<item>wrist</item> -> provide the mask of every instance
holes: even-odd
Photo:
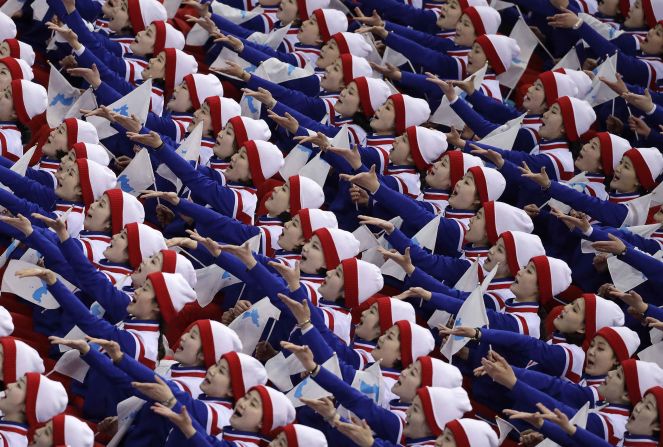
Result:
[[[551,180],[548,180],[547,184],[541,186],[541,190],[546,191],[551,188],[552,182]]]
[[[310,325],[312,325],[311,319],[310,318],[306,319],[306,320],[296,324],[296,325],[300,330],[304,330],[305,329]]]
[[[583,22],[583,20],[582,18],[578,18],[578,19],[573,26],[572,29],[575,30],[579,29]]]
[[[174,395],[171,395],[169,398],[161,402],[161,404],[167,407],[172,409],[175,405],[176,401],[176,399]]]

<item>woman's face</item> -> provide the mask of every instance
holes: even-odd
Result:
[[[236,152],[236,148],[234,128],[232,123],[228,122],[223,130],[218,133],[213,148],[213,152],[215,156],[221,159],[228,159]]]
[[[143,320],[151,320],[156,319],[159,313],[159,307],[156,298],[156,293],[150,280],[146,280],[144,284],[141,287],[134,290],[134,294],[132,300],[127,307],[128,314],[133,315],[136,319]]]
[[[225,358],[221,358],[220,360],[209,368],[204,379],[200,385],[200,390],[208,396],[219,398],[227,398],[232,396],[232,391],[230,369],[228,362]]]
[[[637,403],[630,415],[626,425],[626,431],[633,435],[648,436],[652,436],[656,432],[660,432],[661,428],[660,426],[657,402],[655,397],[652,393],[648,393],[642,400]]]
[[[142,286],[145,282],[147,277],[150,273],[158,272],[162,271],[163,265],[163,253],[159,252],[152,256],[144,259],[136,270],[131,274],[132,284],[136,287]]]
[[[318,293],[327,301],[335,301],[343,297],[344,287],[344,278],[342,265],[338,265],[335,269],[327,271],[325,279],[318,289]]]
[[[393,145],[392,150],[389,155],[391,163],[395,165],[414,165],[414,161],[411,153],[409,140],[408,133],[404,131],[404,133],[395,138]]]
[[[444,432],[436,439],[435,447],[457,447],[457,446],[453,432],[449,428],[445,428]]]
[[[213,128],[210,111],[208,103],[204,102],[201,107],[201,108],[196,110],[193,115],[193,119],[187,130],[190,132],[194,129],[197,124],[201,122],[203,123],[203,137],[211,136],[213,132]]]
[[[624,22],[624,27],[629,28],[641,28],[646,25],[644,11],[641,0],[636,0],[634,4],[630,8],[627,16]]]
[[[103,194],[100,198],[91,204],[86,212],[83,225],[86,230],[91,231],[109,231],[111,227],[111,215],[112,213],[109,199],[107,195]]]
[[[4,396],[0,400],[0,409],[4,414],[15,413],[18,411],[25,411],[25,403],[27,391],[26,386],[26,379],[24,375],[17,382],[7,385]]]
[[[230,425],[236,430],[250,432],[258,432],[262,426],[263,408],[261,397],[257,390],[253,390],[238,400],[234,408],[234,411],[230,418]]]
[[[628,156],[623,156],[619,163],[615,168],[613,177],[610,183],[610,187],[616,191],[622,193],[634,192],[639,189],[640,185],[633,162],[631,160]]]
[[[588,172],[602,172],[603,168],[601,158],[601,154],[600,141],[598,137],[593,137],[589,142],[583,145],[575,161],[575,166],[578,170]]]
[[[403,433],[406,438],[413,439],[417,439],[430,436],[432,433],[427,422],[422,404],[419,396],[417,396],[413,399],[411,407],[407,408],[405,426],[404,424]]]
[[[320,85],[323,90],[330,92],[337,92],[342,90],[345,86],[343,75],[343,65],[340,58],[334,62],[330,65],[325,68],[325,73],[320,81]]]
[[[149,78],[154,79],[164,79],[166,71],[166,57],[165,52],[161,51],[158,55],[149,59],[148,66],[141,73],[142,78],[145,80]]]
[[[180,337],[180,342],[178,347],[174,353],[174,359],[185,366],[197,366],[203,364],[204,358],[202,347],[202,341],[199,327],[195,325]]]
[[[586,354],[584,371],[587,375],[594,376],[601,376],[606,375],[611,370],[617,367],[619,363],[614,351],[605,338],[597,334],[592,340]]]
[[[377,109],[370,121],[370,126],[373,131],[377,133],[384,132],[392,132],[395,128],[396,110],[393,101],[389,99]]]
[[[64,200],[73,201],[80,201],[82,197],[82,190],[80,186],[80,180],[78,166],[76,163],[65,168],[62,165],[56,172],[55,177],[57,182],[55,190],[56,195]]]
[[[285,432],[282,432],[268,444],[268,447],[288,447],[288,443],[287,439],[286,434]]]
[[[316,273],[321,269],[326,269],[326,265],[321,242],[317,235],[313,235],[309,241],[305,243],[302,249],[302,257],[300,263],[300,268],[303,272],[311,274]]]
[[[533,262],[529,262],[526,267],[520,270],[517,274],[514,281],[510,287],[510,290],[514,293],[515,297],[523,299],[528,298],[538,298],[539,293],[536,268]]]
[[[126,228],[113,236],[110,243],[103,253],[104,258],[112,262],[119,263],[127,263],[129,258],[128,253],[128,238]]]
[[[281,248],[287,251],[297,251],[302,247],[305,241],[301,223],[300,216],[297,215],[284,224],[283,230],[278,240],[278,243]]]
[[[542,138],[549,140],[560,138],[565,135],[565,130],[561,110],[558,104],[556,103],[545,112],[542,117],[542,125],[539,129],[539,133]]]
[[[355,335],[363,340],[372,341],[377,339],[381,334],[379,309],[377,303],[373,303],[370,307],[362,312],[359,322],[355,329]]]
[[[7,86],[0,95],[0,121],[14,121],[18,118],[14,108],[13,100],[13,96],[11,86]]]
[[[476,38],[475,29],[470,18],[466,14],[462,14],[456,26],[456,33],[454,39],[454,41],[458,46],[471,47],[473,43]]]
[[[626,386],[626,381],[622,365],[608,372],[607,376],[604,382],[598,386],[598,393],[603,396],[605,401],[611,403],[624,403],[628,402],[628,394]]]
[[[480,200],[478,196],[472,172],[467,172],[461,180],[457,182],[449,199],[449,204],[452,208],[465,210],[472,209],[477,209],[480,205]]]
[[[168,102],[166,107],[170,110],[177,113],[183,113],[187,112],[193,108],[193,105],[187,83],[183,81],[175,88],[170,100]]]
[[[297,35],[298,40],[305,45],[318,45],[322,43],[321,36],[316,16],[315,15],[311,15],[308,20],[303,21],[300,29]]]
[[[251,179],[251,172],[249,166],[248,154],[245,147],[241,147],[239,151],[231,157],[230,165],[224,172],[226,179],[230,182],[248,183]]]
[[[324,69],[338,60],[340,56],[340,52],[338,48],[338,45],[335,39],[331,39],[323,45],[321,49],[320,56],[316,61],[316,66],[319,68]],[[296,0],[288,0],[293,2]]]
[[[43,426],[36,430],[33,439],[32,443],[29,445],[32,447],[51,447],[54,445],[53,440],[53,424],[52,419]]]
[[[267,211],[270,216],[277,216],[290,209],[290,187],[288,181],[286,183],[274,189],[270,197],[265,202],[265,206]]]
[[[523,107],[532,114],[543,114],[547,108],[544,86],[538,78],[528,89],[526,94],[523,99]]]
[[[52,129],[49,134],[48,139],[42,147],[42,152],[46,157],[55,158],[60,154],[58,153],[66,152],[68,148],[68,132],[65,123],[61,123],[58,127]]]
[[[485,66],[485,65],[488,60],[483,48],[476,42],[472,44],[472,48],[468,55],[468,61],[467,70],[468,74],[473,74]]]
[[[284,26],[291,23],[294,20],[298,18],[298,11],[297,0],[281,0],[279,4],[278,10],[276,16],[277,18]]]
[[[440,8],[439,17],[436,23],[437,27],[444,30],[451,30],[456,29],[456,26],[462,14],[462,10],[457,0],[453,0],[442,4]]]
[[[337,101],[334,106],[335,111],[344,117],[351,117],[356,113],[360,111],[360,98],[358,89],[355,82],[350,82],[347,87],[342,90]]]
[[[393,368],[396,363],[401,360],[400,343],[400,331],[398,325],[392,325],[384,334],[379,337],[375,348],[372,352],[372,356],[378,361],[382,367]]]
[[[486,229],[485,211],[482,207],[470,220],[468,227],[468,231],[466,232],[465,239],[468,242],[474,244],[488,244]]]
[[[0,64],[0,90],[2,90],[8,87],[13,79],[10,71],[8,67],[4,64]]]
[[[609,17],[614,17],[618,14],[619,10],[619,0],[603,0],[598,3],[598,11],[602,14]]]
[[[512,275],[510,271],[507,258],[507,251],[502,238],[499,238],[496,244],[491,247],[488,252],[488,255],[483,265],[484,270],[491,271],[495,266],[499,264],[498,270],[496,276],[499,277],[504,277]]]
[[[422,367],[420,361],[415,361],[402,371],[401,372],[397,381],[392,387],[392,392],[398,396],[403,403],[412,402],[416,395],[417,391],[421,386],[422,382]]]
[[[561,313],[554,319],[553,324],[556,330],[562,333],[568,334],[579,333],[585,333],[585,302],[584,298],[579,298],[565,305]]]
[[[450,160],[448,156],[442,156],[442,158],[433,164],[431,168],[427,173],[425,179],[426,184],[432,188],[446,190],[450,189],[451,185],[450,166]]]
[[[643,53],[650,55],[657,56],[663,54],[663,26],[659,22],[655,27],[650,29],[647,34],[644,40],[640,42],[640,47]]]
[[[153,53],[156,40],[156,27],[153,23],[144,30],[139,32],[134,39],[134,41],[130,45],[131,52],[137,55],[142,56]]]
[[[115,33],[119,33],[123,32],[127,28],[131,28],[131,23],[129,17],[128,4],[127,0],[120,0],[114,3],[114,7],[109,11],[110,13],[109,29]]]

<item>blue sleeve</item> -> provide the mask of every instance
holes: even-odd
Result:
[[[396,215],[403,217],[407,217],[409,223],[413,228],[420,229],[424,227],[429,222],[437,216],[433,213],[418,205],[416,200],[406,196],[398,191],[381,184],[377,191],[373,194],[373,198],[379,202],[381,206]]]
[[[211,15],[211,19],[222,32],[231,34],[239,38],[245,39],[249,37],[254,31],[248,29],[243,26],[236,24],[217,14],[213,13]]]
[[[261,87],[271,92],[277,102],[281,102],[293,108],[315,120],[320,121],[327,113],[324,101],[318,97],[311,97],[297,90],[289,89],[277,84],[261,78],[252,74],[247,84],[248,89],[257,90]]]
[[[433,33],[440,29],[436,27],[437,17],[433,11],[422,8],[417,8],[395,0],[362,0],[361,5],[365,14],[371,15],[373,9],[379,11],[382,17],[388,20],[395,20],[404,25],[409,26],[422,31]]]
[[[45,186],[35,181],[25,177],[5,167],[0,167],[0,181],[14,192],[18,196],[31,201],[41,207],[47,209],[53,209],[56,200],[54,189]]]
[[[98,1],[94,0],[76,0],[76,9],[85,20],[92,22],[102,15],[101,9],[101,5]]]
[[[175,208],[178,211],[193,218],[201,234],[206,237],[211,236],[217,241],[233,244],[240,245],[249,239],[260,233],[260,229],[256,226],[244,224],[233,218],[218,213],[209,208],[197,204],[187,200],[181,199],[179,203]]]
[[[470,144],[474,144],[482,148],[495,151],[501,154],[504,159],[518,166],[525,162],[533,172],[538,172],[545,167],[550,179],[557,180],[555,167],[552,160],[548,156],[541,154],[532,155],[528,153],[520,151],[505,150],[488,145],[474,142],[467,142],[465,147],[463,150],[468,153],[471,151]]]
[[[41,253],[44,258],[45,266],[59,274],[74,285],[79,286],[79,282],[74,270],[57,245],[54,241],[48,238],[44,232],[53,232],[37,227],[33,227],[33,232],[24,240],[25,244]]]
[[[492,122],[502,124],[521,115],[521,114],[518,110],[503,103],[485,95],[480,89],[476,89],[474,93],[465,97],[473,106],[475,110],[480,114],[488,118]]]
[[[586,236],[587,239],[594,242],[599,241],[610,241],[609,234],[612,234],[626,242],[652,255],[662,249],[661,244],[654,239],[646,238],[630,231],[627,228],[619,229],[611,227],[604,227],[597,225],[593,225],[592,233],[588,236]]]
[[[548,191],[552,197],[572,207],[574,210],[583,212],[606,225],[614,227],[620,227],[626,218],[628,213],[628,207],[622,204],[618,204],[603,200],[577,191],[562,185],[553,180]],[[535,172],[537,171],[529,164],[531,170]]]
[[[659,284],[663,282],[663,262],[660,261],[647,254],[635,249],[631,244],[626,244],[626,252],[617,257],[639,271],[650,281]]]
[[[132,85],[103,63],[100,59],[96,57],[91,50],[85,48],[83,52],[75,56],[80,66],[90,68],[95,63],[100,73],[101,80],[108,83],[118,92],[124,95],[130,93],[134,88]]]
[[[299,123],[300,126],[313,131],[319,131],[329,137],[334,137],[339,131],[339,127],[324,125],[304,115],[283,103],[278,102],[271,110],[279,115],[284,116],[286,112],[291,114]]]
[[[165,117],[161,117],[156,114],[152,112],[149,112],[145,125],[148,128],[162,135],[165,135],[174,140],[178,137],[178,126],[170,116]]]
[[[239,55],[243,58],[254,53],[250,50],[255,50],[256,56],[249,56],[253,59],[259,54],[263,57],[262,61],[271,58],[276,58],[297,68],[299,65],[297,57],[292,53],[287,53],[275,50],[268,46],[254,43],[245,39],[241,39],[244,45],[244,49]],[[248,61],[253,63],[252,59]]]
[[[430,33],[420,31],[416,29],[405,26],[392,22],[387,21],[385,24],[385,28],[389,31],[393,31],[402,36],[423,46],[439,51],[445,51],[454,49],[456,46],[452,40],[447,38],[441,38]]]
[[[114,286],[105,274],[96,269],[85,256],[81,248],[76,240],[71,237],[60,244],[62,252],[69,262],[77,277],[82,290],[96,299],[105,310],[104,318],[108,320],[112,323],[116,323],[125,319],[128,316],[126,308],[131,300],[128,295]]]
[[[421,66],[445,79],[460,79],[464,71],[458,59],[443,53],[435,51],[411,41],[395,33],[391,32],[384,40],[386,45],[403,54],[407,54],[408,59],[413,63]]]
[[[132,388],[131,383],[132,379],[124,372],[116,367],[108,356],[105,355],[92,347],[85,355],[81,355],[81,359],[85,361],[90,367],[94,369],[110,380],[113,385],[119,387],[123,390],[125,394],[131,395],[135,394],[135,390]]]
[[[118,100],[123,96],[115,90],[112,86],[105,82],[101,82],[101,84],[94,90],[95,96],[97,100],[100,105],[109,105]],[[148,114],[148,120],[150,115]]]
[[[357,390],[321,366],[319,372],[313,379],[317,383],[324,389],[333,394],[335,400],[360,418],[366,420],[377,436],[396,442],[399,442],[401,424],[401,420],[394,413],[375,404],[371,398]]]
[[[426,76],[421,74],[408,72],[409,71],[401,71],[401,80],[397,82],[400,86],[417,91],[423,96],[425,96],[431,110],[434,111],[438,108],[441,102],[443,94],[442,90],[436,85],[426,80]]]
[[[487,120],[473,109],[468,104],[463,98],[459,97],[451,106],[454,111],[467,125],[477,135],[482,138],[500,126]]]
[[[125,60],[121,57],[122,53],[121,47],[118,42],[114,42],[101,34],[89,31],[82,18],[76,10],[64,18],[65,23],[78,35],[81,43],[88,49],[95,52],[95,55],[109,68],[121,76],[125,76],[126,70]]]
[[[491,309],[486,309],[488,319],[490,328],[514,332],[519,332],[520,329],[515,317],[511,315],[495,311]],[[429,303],[437,309],[443,310],[453,314],[457,314],[461,307],[464,301],[438,292],[433,292]]]
[[[61,306],[63,310],[83,332],[92,337],[112,340],[118,342],[124,352],[131,356],[135,356],[135,342],[133,336],[128,332],[118,328],[110,323],[91,314],[89,310],[59,281],[54,284],[48,286],[48,289]]]
[[[651,304],[648,304],[648,307],[645,313],[645,316],[650,317],[652,317],[660,321],[663,321],[663,308],[660,308]]]
[[[21,214],[26,217],[31,218],[32,213],[39,213],[47,216],[51,218],[58,218],[55,214],[42,208],[33,202],[18,197],[4,189],[0,189],[0,205],[1,205],[11,211],[14,215]],[[34,220],[33,225],[43,226],[43,222]],[[50,210],[55,208],[55,199],[53,203],[46,209]]]
[[[315,361],[319,364],[322,364],[333,356],[334,352],[326,342],[319,332],[316,327],[312,327],[301,334],[301,340],[309,346],[314,354]],[[351,366],[346,364],[339,358],[339,364],[343,381],[351,384],[357,371]]]
[[[575,443],[574,445],[580,446],[603,447],[611,447],[614,445],[607,442],[602,438],[587,430],[580,427],[576,427],[576,431],[571,438]]]
[[[590,388],[579,385],[558,377],[554,377],[542,372],[527,369],[514,367],[514,371],[518,379],[523,381],[532,387],[574,408],[581,408],[586,402],[594,403],[594,396]],[[482,337],[484,331],[482,329]]]

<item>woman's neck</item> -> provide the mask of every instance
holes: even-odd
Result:
[[[515,296],[514,299],[515,302],[521,303],[532,302],[537,302],[538,304],[538,297],[534,296],[533,298],[532,296],[524,297]]]
[[[24,413],[20,412],[21,413],[7,413],[3,414],[2,419],[2,420],[6,422],[25,423],[27,422],[27,420]]]

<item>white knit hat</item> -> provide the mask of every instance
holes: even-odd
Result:
[[[5,65],[9,69],[11,76],[12,80],[19,79],[24,79],[30,81],[34,78],[34,74],[31,65],[24,60],[11,57],[5,57],[0,59],[0,63]]]
[[[238,147],[241,147],[247,140],[257,140],[268,141],[271,137],[271,132],[267,124],[264,120],[241,116],[236,116],[229,119],[227,125],[232,123],[234,134],[234,139]]]
[[[348,53],[340,54],[340,57],[342,68],[343,80],[346,85],[350,83],[355,78],[363,76],[371,77],[373,73],[373,70],[368,61],[363,57],[359,57]]]
[[[390,86],[380,79],[362,76],[354,79],[353,81],[357,85],[358,94],[363,114],[369,118],[373,116],[375,112],[387,99],[391,94]]]
[[[167,13],[165,8],[161,3],[156,0],[128,0],[128,11],[129,19],[132,25],[135,34],[147,28],[152,22],[159,21],[163,21],[167,20]]]
[[[52,428],[53,446],[81,447],[93,447],[94,443],[94,434],[92,430],[86,423],[71,415],[60,414],[52,418]]]
[[[67,132],[67,140],[68,148],[79,142],[86,143],[99,144],[99,139],[97,131],[95,127],[92,123],[74,118],[68,118],[62,121],[65,124]]]
[[[527,213],[521,209],[512,206],[502,202],[490,201],[483,203],[484,217],[486,223],[485,227],[489,242],[492,244],[496,243],[500,235],[506,231],[522,231],[530,234],[534,228],[533,222]]]
[[[578,96],[578,87],[571,77],[559,72],[545,71],[538,76],[538,79],[542,82],[545,94],[546,103],[552,104],[560,97],[565,96],[574,97]]]
[[[504,192],[506,185],[506,181],[502,174],[497,170],[493,168],[482,166],[476,166],[468,168],[467,172],[472,174],[478,195],[481,202],[485,202],[498,200]]]
[[[62,384],[38,373],[34,372],[25,373],[26,381],[26,398],[25,402],[27,422],[30,427],[36,427],[36,425],[47,421],[65,410],[68,400],[67,392]]]
[[[193,303],[196,299],[196,293],[182,275],[159,272],[153,272],[146,277],[152,284],[160,310],[161,315],[166,323],[172,321],[180,310],[188,303]]]
[[[315,10],[328,7],[330,3],[330,0],[297,0],[298,14],[299,18],[303,21],[307,20],[312,15]]]
[[[236,351],[241,351],[243,346],[241,341],[235,331],[224,324],[217,321],[206,319],[194,321],[184,332],[189,332],[194,326],[198,327],[200,334],[205,367],[208,368],[213,365],[226,353]]]
[[[305,425],[297,424],[290,424],[283,427],[288,447],[327,447],[328,445],[325,435],[319,430]]]
[[[270,387],[262,385],[251,387],[248,392],[255,390],[259,393],[262,401],[262,405],[263,413],[261,431],[262,434],[269,434],[278,428],[284,426],[293,422],[295,418],[295,409],[289,399],[282,392]]]
[[[475,35],[494,34],[496,33],[501,23],[501,18],[497,10],[489,6],[469,6],[463,10],[463,14],[468,16],[475,30]]]
[[[124,227],[132,223],[138,223],[143,224],[145,213],[142,203],[134,196],[125,192],[118,188],[114,188],[105,191],[110,203],[111,213],[111,231],[113,235],[121,232]]]
[[[624,154],[632,147],[629,141],[619,136],[606,132],[598,132],[595,136],[600,140],[601,162],[604,175],[609,176],[613,174],[615,167],[619,164]]]
[[[12,317],[8,310],[4,307],[0,305],[0,336],[8,336],[12,334],[14,330],[14,326]]]
[[[348,28],[348,22],[346,14],[341,11],[334,9],[317,9],[312,12],[317,21],[320,35],[324,43],[331,38],[331,36],[339,32],[345,32]]]
[[[624,325],[625,318],[624,313],[620,307],[614,302],[606,299],[594,294],[582,294],[585,304],[585,342],[587,347],[597,331],[605,327],[615,327]]]
[[[148,258],[167,248],[163,234],[159,231],[145,224],[135,222],[125,225],[127,235],[128,247],[129,263],[135,270],[140,265],[143,259]]]
[[[363,36],[364,35],[348,32],[340,32],[331,36],[331,39],[336,41],[340,54],[351,54],[354,56],[367,58],[372,52],[372,47]]]
[[[71,148],[74,152],[77,159],[82,158],[91,160],[103,166],[107,166],[110,162],[110,157],[107,150],[100,145],[92,143],[85,143],[79,142],[74,144]]]
[[[36,116],[45,112],[48,102],[46,89],[40,85],[24,79],[16,79],[11,82],[11,89],[14,108],[19,121],[26,125]]]
[[[252,180],[255,186],[260,186],[263,182],[276,174],[284,164],[284,158],[280,149],[272,143],[266,141],[254,140],[248,140],[243,145],[246,149]]]
[[[3,361],[2,365],[3,377],[3,382],[7,384],[15,382],[25,374],[29,372],[43,373],[45,370],[43,362],[39,353],[34,349],[22,341],[11,337],[1,337],[0,341],[3,351]]]
[[[514,277],[518,271],[526,266],[533,257],[545,255],[545,249],[539,236],[534,234],[518,231],[507,231],[500,234],[500,237],[503,241],[506,253],[507,261],[511,273]]]
[[[293,215],[303,208],[308,208],[312,209],[321,207],[323,205],[325,198],[324,192],[321,186],[313,180],[307,177],[299,175],[295,175],[288,178],[288,182],[290,190],[290,207],[289,212]]]
[[[193,56],[184,52],[184,51],[172,48],[167,48],[162,51],[165,53],[165,75],[164,80],[165,86],[165,90],[169,93],[173,91],[175,86],[183,82],[184,77],[189,74],[196,73],[198,68],[198,64]]]
[[[545,306],[552,301],[553,297],[567,289],[571,283],[571,270],[565,261],[548,256],[534,256],[531,260],[536,269],[537,277],[537,281],[539,292],[539,302]]]
[[[234,99],[217,96],[209,96],[204,101],[209,107],[212,126],[215,135],[222,130],[230,118],[241,115],[241,107]]]
[[[79,180],[82,193],[83,201],[87,207],[99,198],[107,190],[115,187],[117,179],[114,173],[107,167],[88,159],[77,159],[76,164],[78,168]]]
[[[194,267],[189,259],[173,250],[164,249],[159,252],[162,254],[162,264],[161,271],[165,273],[176,273],[182,275],[187,282],[193,287],[195,288],[197,283],[197,278]]]
[[[354,257],[359,253],[360,244],[353,234],[347,231],[336,228],[320,228],[313,233],[318,237],[321,243],[327,270],[335,269],[343,260]]]
[[[663,370],[655,363],[631,359],[627,359],[621,363],[623,368],[627,390],[631,404],[635,406],[637,402],[641,400],[650,388],[663,385]]]
[[[644,189],[651,190],[656,186],[656,181],[663,171],[663,156],[657,148],[652,147],[646,148],[631,148],[624,153],[631,161],[635,169],[637,177]]]
[[[219,78],[218,78],[212,74],[191,73],[184,76],[183,81],[187,86],[191,100],[194,109],[199,109],[207,98],[211,96],[223,96],[224,90]]]
[[[466,412],[471,411],[472,407],[466,391],[462,387],[448,388],[422,387],[416,392],[421,401],[425,417],[429,427],[434,436],[439,436],[444,430],[445,425],[452,420],[461,418]]]
[[[321,228],[338,228],[338,222],[335,214],[330,211],[325,211],[314,208],[304,208],[299,210],[297,214],[299,215],[302,232],[305,240],[310,239],[315,231]]]
[[[165,21],[155,21],[151,24],[154,25],[156,30],[153,54],[158,54],[166,48],[173,48],[181,50],[185,47],[185,37],[181,32]]]
[[[262,364],[255,358],[249,355],[234,351],[230,351],[220,356],[228,362],[231,379],[230,381],[233,394],[233,399],[236,401],[245,395],[248,389],[260,385],[265,385],[268,379],[266,370]]]
[[[389,328],[401,320],[416,323],[416,316],[414,308],[410,303],[403,301],[394,299],[390,297],[380,297],[375,300],[377,304],[380,324],[380,332],[382,333],[386,332]]]
[[[23,60],[29,64],[30,66],[34,65],[35,59],[35,54],[33,48],[28,44],[13,38],[3,39],[9,47],[9,56],[15,58]]]
[[[362,304],[368,299],[380,291],[384,285],[384,280],[380,268],[373,264],[354,258],[344,259],[341,263],[343,271],[344,285],[344,299],[347,308],[352,309],[358,308]]]
[[[4,13],[0,12],[0,31],[0,39],[5,40],[3,39],[8,39],[15,38],[17,34],[17,30],[16,25],[11,17],[10,17]]]
[[[430,330],[410,321],[405,320],[401,320],[394,323],[399,327],[400,350],[402,367],[405,368],[415,361],[419,357],[428,355],[433,349],[435,345],[435,340]]]
[[[456,447],[472,447],[476,446],[489,447],[498,447],[498,436],[490,425],[484,421],[466,418],[455,419],[447,423],[445,428],[448,428],[453,434]]]
[[[488,4],[487,0],[459,0],[459,4],[461,8],[461,10],[463,10],[471,6],[488,6]]]
[[[520,54],[520,48],[515,39],[506,36],[494,34],[484,34],[476,38],[475,42],[481,46],[485,53],[488,61],[493,71],[498,75],[507,71],[514,61]]]
[[[416,166],[420,170],[425,170],[429,169],[433,162],[437,160],[448,148],[446,134],[440,131],[419,126],[411,126],[406,129],[411,154]]]
[[[396,134],[400,135],[405,132],[407,127],[420,125],[427,121],[430,116],[430,108],[426,100],[399,93],[389,96],[388,100],[391,99],[394,105],[395,115],[395,126]]]
[[[592,79],[584,72],[580,70],[574,70],[566,68],[560,68],[553,71],[556,72],[565,74],[571,78],[576,85],[578,89],[577,96],[582,99],[586,97],[591,90],[592,86]]]
[[[636,353],[641,343],[640,338],[637,333],[629,328],[622,326],[618,327],[604,327],[595,333],[593,337],[600,336],[604,338],[612,348],[617,359],[621,362],[630,358]]]
[[[449,157],[449,166],[451,190],[459,180],[461,180],[471,167],[476,166],[484,166],[483,162],[480,158],[473,155],[464,153],[458,150],[444,152],[443,157]]]
[[[428,386],[433,387],[452,388],[461,387],[463,380],[462,374],[456,366],[438,359],[428,356],[421,356],[416,360],[420,362],[421,368],[421,383],[420,387]]]
[[[644,17],[648,27],[653,28],[658,24],[656,23],[663,21],[663,5],[660,1],[656,0],[642,0],[642,8],[644,11]]]
[[[586,101],[567,96],[561,96],[556,102],[559,106],[561,110],[563,122],[567,139],[572,142],[580,139],[582,135],[588,131],[596,119],[596,115],[591,105]]]

